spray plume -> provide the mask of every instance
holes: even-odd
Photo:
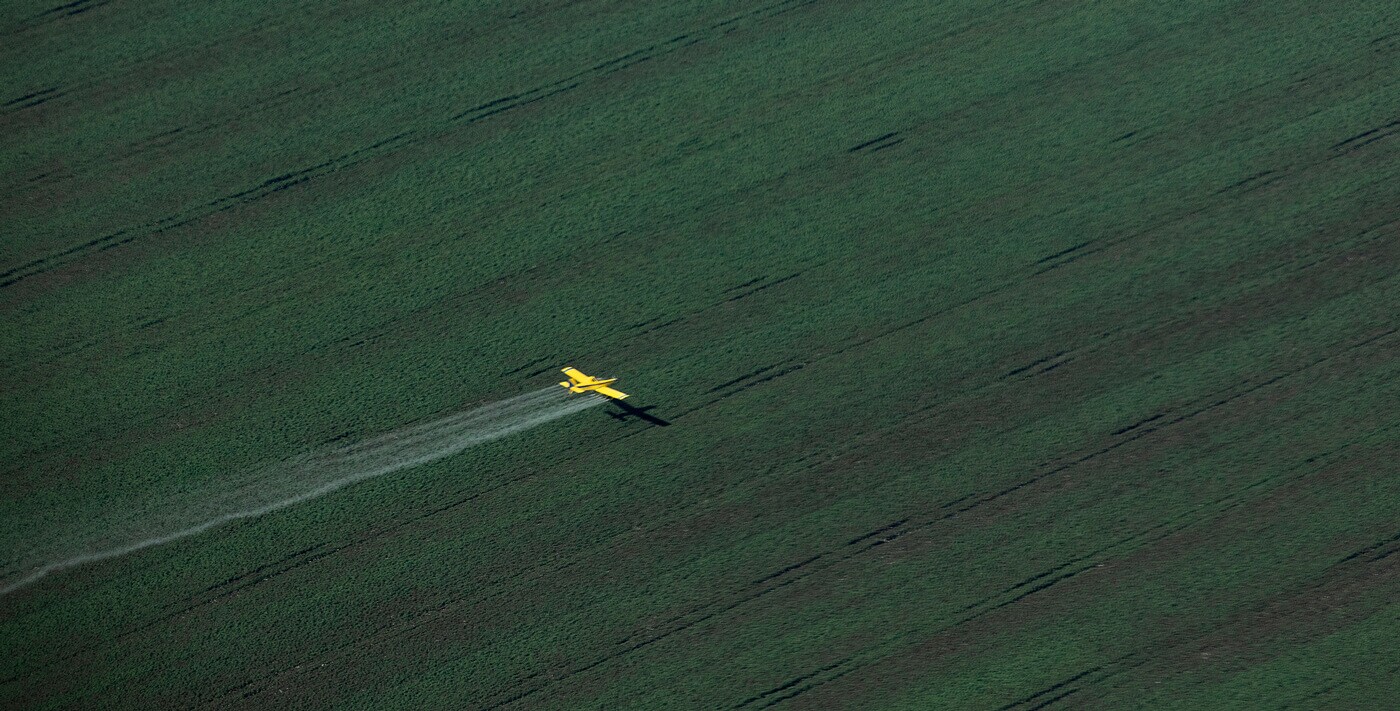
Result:
[[[255,517],[324,495],[358,482],[450,456],[473,446],[525,430],[606,402],[600,395],[573,396],[551,387],[418,424],[362,441],[334,445],[218,479],[197,490],[186,491],[142,509],[120,511],[75,525],[67,531],[30,532],[23,538],[24,550],[15,550],[0,571],[0,595],[10,593],[54,572],[124,555],[203,532],[233,521]]]

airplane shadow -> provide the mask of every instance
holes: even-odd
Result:
[[[611,411],[606,414],[619,421],[625,421],[629,417],[635,417],[656,426],[670,426],[672,423],[647,412],[656,408],[651,405],[640,407],[635,407],[619,400],[612,400],[611,404],[617,407],[622,411]]]

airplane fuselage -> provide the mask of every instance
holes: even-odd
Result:
[[[618,400],[626,398],[628,394],[606,387],[619,379],[617,378],[601,379],[586,375],[570,366],[561,370],[571,379],[558,384],[571,392],[580,394],[591,392]]]
[[[595,389],[616,382],[618,378],[594,380],[586,382],[575,384],[567,382],[561,382],[560,385],[568,388],[571,392],[580,393]]]

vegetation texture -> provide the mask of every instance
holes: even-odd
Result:
[[[6,0],[0,23],[0,293],[3,426],[0,537],[11,548],[113,510],[135,510],[337,438],[365,438],[551,385],[564,364],[611,376],[664,427],[609,405],[261,516],[51,576],[0,598],[0,705],[9,708],[844,708],[863,709],[1378,708],[1400,696],[1400,37],[1400,16],[1389,2],[1046,0],[623,2],[612,0],[333,2]]]

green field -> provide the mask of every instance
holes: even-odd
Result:
[[[611,376],[667,428],[601,406],[435,461],[132,554],[60,571],[0,597],[0,708],[322,708],[1381,709],[1400,696],[1400,14],[1391,3],[1066,1],[364,2],[5,0],[0,18],[0,407],[0,553],[11,576],[20,550],[105,519],[216,489],[229,476],[337,439],[361,439],[552,385],[564,364]]]

